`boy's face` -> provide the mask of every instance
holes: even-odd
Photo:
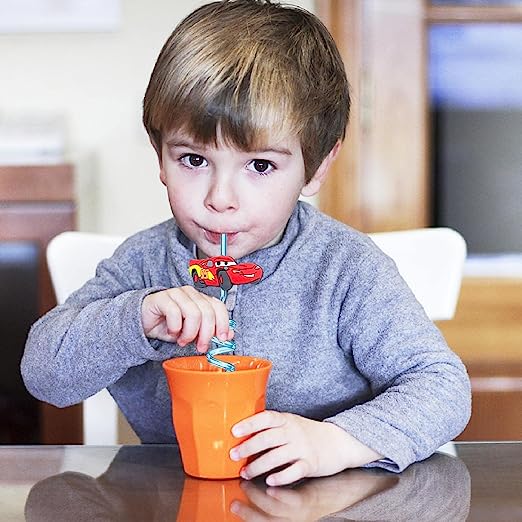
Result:
[[[178,225],[187,237],[194,241],[201,253],[210,256],[220,255],[220,233],[227,233],[227,254],[239,258],[252,252],[276,243],[281,236],[305,183],[305,169],[300,143],[296,136],[270,143],[262,150],[244,152],[225,144],[220,139],[217,146],[197,144],[190,136],[179,131],[174,131],[165,136],[162,143],[161,180],[167,188],[170,205]],[[308,196],[318,191],[308,188],[304,194]]]

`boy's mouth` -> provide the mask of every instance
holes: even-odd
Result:
[[[204,235],[207,240],[211,243],[217,245],[221,243],[221,237],[222,233],[208,230],[203,228]],[[226,232],[227,236],[227,244],[233,243],[236,236],[238,232]]]

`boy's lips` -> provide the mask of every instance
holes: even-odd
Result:
[[[208,230],[203,228],[204,236],[210,243],[215,244],[221,244],[221,238],[222,232],[217,232]],[[227,244],[233,242],[238,232],[226,232],[227,238]]]

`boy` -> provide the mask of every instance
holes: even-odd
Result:
[[[465,370],[399,276],[394,265],[367,237],[325,216],[297,199],[317,193],[344,137],[349,111],[348,83],[338,51],[325,27],[309,12],[262,1],[234,0],[208,4],[194,11],[174,30],[157,59],[144,100],[144,123],[159,159],[160,179],[166,187],[174,219],[133,236],[98,267],[96,277],[32,327],[21,367],[27,387],[36,397],[60,406],[73,405],[107,386],[143,443],[175,442],[171,423],[169,395],[161,366],[163,359],[205,352],[213,335],[230,340],[229,314],[238,322],[236,353],[269,358],[273,364],[267,395],[267,410],[235,425],[233,435],[251,437],[231,450],[231,459],[253,458],[241,473],[247,479],[272,471],[265,480],[270,485],[288,484],[303,477],[330,475],[348,467],[377,466],[397,471],[426,456],[462,431],[470,414],[470,386]],[[214,289],[196,290],[186,269],[191,258],[219,255],[221,232],[228,236],[228,254],[239,260],[258,263],[265,272],[260,284],[233,287],[224,306]]]

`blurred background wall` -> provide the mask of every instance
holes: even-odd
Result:
[[[157,160],[141,123],[141,105],[144,92],[157,55],[174,26],[186,15],[204,2],[193,0],[122,0],[121,26],[115,32],[81,33],[36,33],[0,34],[0,118],[23,115],[57,115],[63,118],[66,134],[68,158],[75,166],[78,210],[78,230],[126,234],[167,219],[170,215],[167,198],[159,181]],[[313,11],[313,0],[301,0],[294,3]]]

